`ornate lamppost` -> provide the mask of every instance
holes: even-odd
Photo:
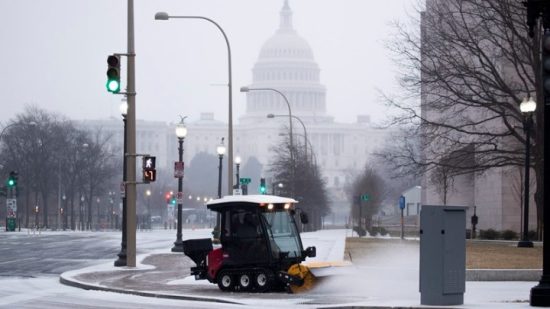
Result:
[[[525,98],[520,104],[520,111],[525,115],[523,123],[526,139],[525,148],[526,146],[525,163],[524,188],[524,201],[523,224],[523,230],[521,239],[518,243],[517,247],[533,247],[533,242],[528,239],[529,211],[529,200],[530,196],[529,192],[530,172],[530,133],[533,122],[532,115],[536,108],[536,102],[530,98],[529,99]]]
[[[238,189],[237,190],[241,189],[240,182],[240,177],[239,172],[240,168],[241,160],[240,156],[236,156],[235,158],[236,170],[236,182],[234,186],[234,189]],[[242,195],[242,192],[241,193]]]
[[[218,178],[218,198],[222,198],[222,188],[221,190],[222,182],[222,171],[223,157],[225,153],[226,149],[224,143],[224,138],[221,138],[221,143],[217,146],[216,151],[218,155],[219,159],[219,163],[218,170],[219,173]],[[220,215],[218,212],[216,215],[216,225],[213,232],[213,236],[216,241],[218,241],[220,236]]]
[[[127,266],[127,233],[126,229],[127,221],[127,214],[126,191],[126,163],[127,143],[126,139],[127,133],[127,120],[126,118],[128,110],[128,105],[127,101],[123,97],[120,107],[120,111],[122,116],[123,124],[123,177],[121,187],[122,209],[122,220],[121,228],[122,232],[121,249],[119,253],[117,254],[118,258],[114,263],[114,266]]]
[[[177,238],[174,243],[174,247],[170,250],[173,252],[183,252],[182,229],[182,202],[183,196],[182,187],[183,173],[177,174],[178,182],[178,188],[177,199],[178,203],[177,218]],[[178,162],[183,168],[183,142],[185,137],[187,133],[187,129],[185,126],[184,121],[186,117],[180,117],[181,119],[176,128],[175,132],[178,139]]]

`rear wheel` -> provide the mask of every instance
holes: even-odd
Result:
[[[234,279],[230,274],[225,271],[222,270],[219,275],[217,280],[218,286],[222,291],[226,291],[233,290],[234,286]]]
[[[254,282],[256,287],[259,292],[263,292],[269,290],[271,285],[270,278],[267,272],[262,270],[256,274],[254,278]]]
[[[251,279],[249,274],[245,273],[239,276],[239,285],[242,291],[243,290],[249,290],[251,287]]]

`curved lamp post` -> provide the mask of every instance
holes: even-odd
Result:
[[[516,246],[520,247],[533,247],[533,243],[528,239],[529,211],[529,200],[530,196],[529,192],[530,172],[530,133],[533,122],[532,115],[536,108],[536,102],[531,98],[525,98],[520,104],[520,112],[524,115],[524,119],[523,124],[526,137],[525,148],[526,146],[525,157],[524,194],[524,203],[523,226],[523,231],[521,239]]]
[[[127,122],[128,102],[124,96],[119,107],[123,122],[123,177],[121,187],[122,210],[121,227],[122,234],[121,247],[121,251],[117,254],[118,258],[114,263],[114,266],[118,267],[127,265],[127,232],[126,228],[127,224],[127,203],[126,198],[125,189],[127,178],[126,174],[127,170],[126,168],[127,164],[126,163],[127,143],[126,139],[127,133]]]
[[[307,146],[308,140],[306,127],[302,120],[298,117],[294,115],[291,116],[291,117],[299,121],[303,128],[304,132],[304,138],[305,156],[307,160],[308,152],[308,148]],[[267,118],[272,119],[276,117],[288,117],[288,115],[281,115],[269,114],[268,113]]]
[[[155,15],[155,20],[167,20],[172,18],[183,19],[199,19],[207,21],[215,25],[219,29],[223,36],[225,40],[227,48],[228,62],[228,194],[231,194],[233,186],[233,180],[232,176],[233,172],[233,135],[232,100],[232,75],[231,54],[231,50],[228,38],[225,32],[221,26],[213,20],[209,18],[201,16],[171,16],[164,12],[157,12]]]
[[[290,147],[290,153],[292,168],[291,166],[293,181],[295,176],[295,166],[294,155],[293,136],[292,115],[291,106],[288,99],[284,93],[274,88],[265,87],[259,88],[252,88],[245,86],[240,88],[240,92],[261,91],[272,91],[278,93],[284,100],[287,105],[289,113],[288,118],[289,116],[289,125]],[[291,182],[291,196],[295,195],[294,194],[294,181]]]
[[[181,197],[183,196],[182,189],[182,183],[183,175],[178,175],[178,192],[177,196],[178,200],[177,225],[177,238],[174,243],[174,247],[170,250],[173,252],[183,252],[182,229],[182,208]],[[181,117],[180,123],[176,127],[175,132],[178,139],[178,160],[179,164],[183,164],[183,142],[185,137],[187,133],[187,129],[184,123],[185,117]]]

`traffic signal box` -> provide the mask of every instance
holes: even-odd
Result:
[[[156,157],[150,156],[144,156],[143,158],[142,173],[143,177],[142,178],[144,183],[154,182],[156,179]]]
[[[266,194],[267,192],[267,190],[265,178],[261,178],[260,181],[260,186],[259,188],[260,194]]]
[[[107,57],[108,68],[106,73],[107,75],[107,80],[106,87],[109,92],[116,93],[120,92],[120,55],[111,55]]]
[[[17,184],[18,173],[14,171],[11,171],[8,178],[7,183],[6,183],[8,188],[14,188],[18,185]]]

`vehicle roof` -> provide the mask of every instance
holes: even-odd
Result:
[[[299,202],[291,198],[277,196],[271,195],[228,195],[230,196],[225,196],[219,199],[211,200],[206,204],[209,209],[217,209],[227,205],[226,204],[242,203],[261,204],[276,204],[295,203]]]

